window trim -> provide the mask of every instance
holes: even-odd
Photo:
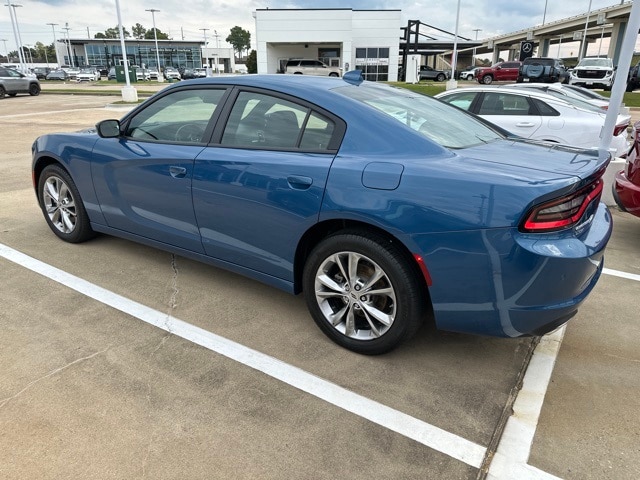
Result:
[[[156,95],[152,97],[137,108],[128,113],[121,121],[121,126],[122,138],[131,141],[159,144],[198,146],[205,146],[209,144],[215,127],[226,104],[230,95],[230,86],[225,84],[217,85],[203,84],[205,85],[191,85],[180,88],[172,89],[162,94]],[[135,137],[125,135],[133,118],[157,102],[169,95],[190,90],[224,90],[223,94],[211,117],[210,117],[200,142],[180,142],[176,140],[159,140]]]
[[[244,86],[233,86],[216,122],[211,139],[208,146],[214,147],[249,150],[283,151],[305,153],[321,153],[335,155],[341,146],[346,130],[346,123],[341,118],[326,110],[312,103],[297,97],[268,89]],[[223,134],[234,106],[240,94],[245,92],[265,95],[293,103],[309,110],[302,126],[294,147],[278,147],[225,145],[221,143]],[[308,120],[314,112],[331,120],[335,126],[329,144],[326,149],[317,149],[301,148],[300,144],[303,137]]]

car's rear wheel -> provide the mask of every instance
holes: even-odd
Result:
[[[482,83],[486,84],[487,85],[492,83],[493,81],[493,77],[490,75],[485,75],[482,79]]]
[[[39,85],[35,83],[32,83],[29,88],[29,94],[32,96],[38,96],[41,90]]]
[[[306,302],[313,319],[324,333],[336,343],[354,352],[373,355],[384,353],[394,348],[414,334],[423,322],[425,310],[425,292],[417,274],[407,257],[396,244],[383,237],[369,233],[356,231],[336,234],[324,240],[310,254],[305,265],[303,276],[303,288]]]
[[[95,234],[90,225],[89,219],[78,191],[72,179],[64,169],[57,165],[49,165],[42,171],[38,184],[38,200],[47,222],[52,231],[61,239],[71,243],[79,243],[92,238]]]
[[[436,81],[441,82],[445,80],[445,75],[443,74],[438,74],[436,78]]]
[[[334,72],[333,72],[328,75],[331,77],[338,77],[338,74]]]

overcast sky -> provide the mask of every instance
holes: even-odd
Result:
[[[154,8],[160,10],[156,15],[156,27],[176,39],[181,39],[183,31],[185,40],[204,40],[203,28],[209,29],[206,33],[211,46],[215,46],[214,31],[218,33],[221,48],[231,28],[237,25],[251,32],[254,47],[255,27],[252,12],[263,8],[342,8],[365,9],[401,9],[404,23],[409,19],[418,20],[441,29],[454,32],[457,0],[356,0],[349,2],[345,0],[225,0],[221,1],[201,0],[120,0],[123,24],[130,32],[132,25],[139,23],[148,28],[152,27],[151,13],[144,10]],[[48,44],[53,41],[52,29],[47,23],[57,23],[56,35],[59,39],[62,35],[62,28],[68,23],[70,37],[75,38],[87,38],[87,28],[92,39],[95,33],[117,25],[115,0],[10,0],[23,6],[16,9],[20,33],[24,44],[31,45],[38,41]],[[524,29],[542,23],[546,3],[546,23],[586,12],[590,0],[552,1],[540,0],[461,0],[459,35],[469,38],[475,38],[474,29],[482,29],[477,33],[480,39]],[[7,50],[14,51],[16,47],[6,1],[2,0],[0,12],[0,39],[6,39]],[[619,4],[619,0],[592,0],[592,11],[609,6]],[[0,48],[4,54],[4,43],[0,42]]]

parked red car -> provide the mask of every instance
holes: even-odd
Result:
[[[633,132],[633,144],[627,156],[627,161],[624,169],[616,174],[613,186],[613,196],[618,206],[623,210],[636,216],[640,217],[640,122],[635,122]]]
[[[519,61],[512,61],[510,62],[501,62],[489,67],[480,68],[476,74],[477,82],[485,84],[490,84],[494,81],[516,81],[518,77],[521,64]]]

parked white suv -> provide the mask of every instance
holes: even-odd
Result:
[[[582,59],[578,64],[570,73],[569,84],[587,87],[596,86],[604,88],[606,90],[610,90],[613,84],[615,76],[615,70],[612,59],[608,58],[601,58],[594,57]]]
[[[310,59],[291,59],[287,61],[285,71],[286,74],[302,74],[324,76],[340,77],[340,69],[337,67],[331,67],[318,60]]]

